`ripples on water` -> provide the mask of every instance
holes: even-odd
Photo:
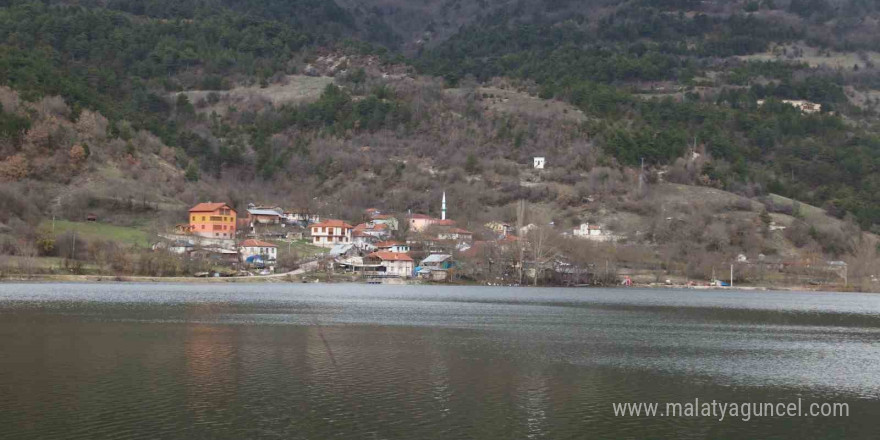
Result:
[[[819,437],[876,438],[880,433],[874,418],[880,409],[880,296],[853,294],[647,290],[600,290],[340,285],[290,285],[0,284],[0,438],[582,438],[659,437],[692,438]],[[632,401],[691,401],[695,399],[729,401],[849,401],[852,415],[846,419],[754,419],[750,422],[703,419],[614,418],[610,403]]]

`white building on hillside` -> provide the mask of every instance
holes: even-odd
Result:
[[[337,244],[343,244],[352,243],[352,226],[341,220],[336,220],[328,219],[310,226],[313,245],[328,248],[330,248]]]
[[[275,261],[277,258],[277,247],[275,244],[253,239],[249,239],[239,243],[239,251],[240,257],[243,261],[247,261],[250,257],[257,256],[261,257],[264,261]]]

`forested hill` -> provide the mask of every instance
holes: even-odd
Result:
[[[509,0],[408,2],[397,0],[81,0],[47,1],[0,0],[0,84],[10,87],[0,120],[0,178],[22,184],[45,182],[66,186],[111,175],[105,168],[157,162],[145,156],[155,155],[190,181],[186,197],[174,184],[156,188],[158,198],[181,200],[200,197],[249,199],[282,197],[290,184],[306,193],[359,203],[389,204],[400,210],[425,208],[415,194],[466,181],[491,195],[473,198],[474,205],[501,209],[511,202],[508,193],[573,210],[584,201],[546,186],[522,185],[516,167],[525,166],[531,155],[554,154],[546,180],[572,186],[599,167],[625,175],[644,159],[657,179],[724,189],[754,198],[776,193],[811,203],[842,219],[850,213],[865,230],[880,223],[880,142],[877,115],[880,92],[878,3],[870,0],[757,0],[735,1],[657,0]],[[106,118],[107,154],[94,154],[83,167],[44,166],[43,156],[62,163],[83,140],[57,127],[77,121],[86,109],[88,117]],[[508,111],[495,95],[501,89],[531,95],[535,112]],[[804,100],[821,105],[821,112],[804,113],[782,100]],[[565,113],[549,123],[539,110],[565,104]],[[314,97],[297,86],[336,83]],[[49,103],[58,95],[65,103],[53,112]],[[41,129],[49,134],[46,142],[34,142]],[[84,152],[103,149],[91,139]],[[437,178],[420,181],[425,169]]]
[[[422,55],[414,61],[424,73],[442,76],[451,84],[469,76],[479,81],[501,76],[536,81],[541,97],[567,100],[602,120],[591,128],[607,151],[623,163],[634,165],[643,158],[653,164],[669,164],[686,152],[689,140],[697,142],[720,163],[706,174],[730,188],[746,183],[825,206],[835,213],[854,212],[866,226],[876,222],[879,214],[873,176],[877,172],[876,95],[855,105],[853,86],[866,90],[880,86],[871,50],[876,47],[880,32],[876,25],[877,3],[860,1],[722,2],[644,0],[620,3],[603,14],[578,13],[590,8],[590,2],[548,2],[544,10],[527,1],[486,16]],[[785,105],[758,108],[758,100],[808,100],[822,105],[823,113],[805,116]],[[853,55],[842,66],[829,63],[839,51]],[[822,54],[810,60],[797,55],[807,46]]]

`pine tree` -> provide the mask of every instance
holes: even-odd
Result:
[[[185,172],[185,179],[191,182],[195,182],[199,180],[199,172],[198,167],[194,161],[192,161],[187,165]]]

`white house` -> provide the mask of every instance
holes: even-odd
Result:
[[[369,254],[363,262],[368,263],[379,264],[385,268],[386,274],[397,275],[403,278],[407,278],[411,277],[414,269],[414,261],[407,253],[398,253],[381,251]]]
[[[385,241],[377,243],[375,245],[378,250],[396,253],[406,253],[410,251],[410,246],[406,244],[400,242],[394,241]]]
[[[437,238],[441,240],[469,241],[473,240],[473,233],[469,231],[459,228],[448,228],[438,232]]]
[[[293,212],[289,211],[284,213],[282,218],[285,223],[316,223],[320,222],[320,216],[316,214],[311,213],[307,211],[299,211]]]
[[[544,169],[545,165],[545,157],[534,157],[534,159],[533,163],[534,169]]]
[[[598,241],[612,241],[620,238],[610,234],[607,231],[603,230],[601,226],[587,223],[583,223],[579,227],[574,229],[571,235],[576,238]]]
[[[327,248],[331,248],[336,244],[344,244],[352,242],[352,231],[353,227],[341,220],[335,220],[329,219],[322,222],[314,224],[310,226],[313,245]]]
[[[246,261],[253,256],[260,256],[265,261],[273,261],[277,260],[277,246],[274,244],[254,239],[249,239],[239,243],[239,253],[242,260]]]
[[[588,223],[582,223],[579,227],[574,229],[573,234],[576,237],[601,236],[602,234],[602,230],[601,226],[595,225],[591,225]]]

